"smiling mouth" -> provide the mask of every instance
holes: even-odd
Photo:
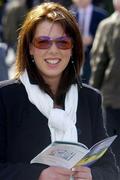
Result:
[[[45,59],[45,62],[52,65],[58,64],[60,61],[60,59],[56,58],[58,59]]]

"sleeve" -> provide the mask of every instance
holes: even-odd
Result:
[[[109,56],[107,47],[108,35],[108,23],[106,26],[106,23],[104,21],[100,23],[97,30],[93,44],[91,51],[91,69],[92,73],[90,81],[90,84],[94,87],[98,89],[101,89],[102,84],[104,79],[105,71],[108,65],[109,61]]]
[[[91,166],[92,176],[93,176],[93,180],[108,180],[106,179],[113,180],[119,180],[119,170],[116,164],[115,156],[114,155],[111,150],[111,148],[108,148],[107,152],[105,153],[103,157],[102,157]],[[101,97],[99,93],[96,98],[96,106],[93,106],[97,108],[95,109],[94,107],[94,111],[93,124],[92,126],[94,130],[92,134],[94,140],[94,144],[102,139],[103,139],[107,136],[108,136],[105,129],[103,121],[102,111],[101,104]],[[115,143],[114,141],[113,143]]]
[[[7,149],[6,126],[6,117],[7,115],[5,107],[2,99],[1,92],[0,90],[0,180],[38,180],[38,178],[42,170],[48,167],[48,166],[40,164],[32,164],[18,163],[20,162],[13,164],[15,163],[7,162]]]

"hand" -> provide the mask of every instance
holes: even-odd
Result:
[[[39,179],[37,180],[70,180],[70,176],[74,173],[72,171],[65,168],[53,167],[49,167],[45,169],[44,169],[40,175]]]
[[[81,166],[79,167],[72,168],[72,172],[74,172],[72,176],[74,177],[74,180],[92,180],[92,178],[91,169],[87,167]]]

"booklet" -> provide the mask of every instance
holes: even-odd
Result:
[[[104,154],[115,139],[117,136],[116,134],[115,136],[109,137],[106,138],[101,141],[98,142],[89,149],[83,144],[81,143],[77,143],[61,141],[56,141],[52,143],[35,157],[35,158],[32,159],[30,163],[40,163],[52,166],[62,167],[70,169],[73,167],[81,165],[89,166],[103,156]]]

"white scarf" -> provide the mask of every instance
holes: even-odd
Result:
[[[56,108],[52,108],[54,103],[51,97],[46,93],[40,89],[38,85],[32,84],[30,83],[26,69],[20,77],[20,79],[23,84],[24,85],[28,95],[28,97],[31,103],[35,105],[38,109],[48,120],[48,126],[50,130],[51,134],[51,140],[52,142],[57,140],[60,141],[71,141],[76,142],[78,141],[77,132],[76,125],[75,127],[76,121],[76,114],[78,102],[78,92],[77,85],[72,85],[67,94],[66,93],[65,104],[65,110],[60,109]]]

